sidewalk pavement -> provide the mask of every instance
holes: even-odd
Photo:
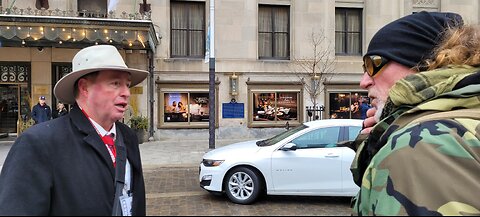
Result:
[[[202,160],[203,155],[210,150],[209,147],[209,141],[208,140],[179,140],[157,141],[146,142],[139,145],[141,154],[142,162],[144,169],[149,169],[161,167],[198,167]],[[13,141],[0,140],[0,170],[2,166],[13,142]],[[215,145],[218,148],[230,144],[247,140],[216,140]]]
[[[208,140],[191,140],[175,141],[172,140],[168,141],[153,141],[140,144],[140,148],[143,166],[145,169],[161,167],[198,167],[202,160],[203,155],[210,150]],[[216,148],[222,147],[226,145],[247,140],[216,140],[215,145]]]

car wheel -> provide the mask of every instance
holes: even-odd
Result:
[[[258,175],[252,170],[248,168],[244,167],[240,167],[233,170],[228,173],[224,182],[225,190],[226,194],[231,201],[235,203],[242,204],[250,204],[254,202],[258,197],[263,187],[260,179]]]

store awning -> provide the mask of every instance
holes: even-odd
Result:
[[[0,14],[0,47],[38,47],[81,48],[97,44],[112,44],[120,49],[141,50],[150,50],[155,52],[158,44],[158,38],[152,21],[148,19],[135,19],[130,15],[131,19],[99,18],[76,17],[60,16],[52,16],[44,14],[35,16],[28,14],[24,15],[22,10],[22,15],[16,14]],[[57,14],[66,14],[57,10]]]

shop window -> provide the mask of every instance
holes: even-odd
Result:
[[[169,122],[188,122],[188,114],[185,105],[187,105],[188,99],[188,93],[165,93],[164,97],[165,101],[164,116],[164,120],[166,123]]]
[[[298,93],[276,92],[272,92],[268,93],[253,93],[254,103],[254,114],[253,121],[281,121],[298,120],[298,105],[297,101],[298,97]]]
[[[175,122],[185,123],[192,122],[209,122],[209,93],[165,93],[164,96],[165,107],[164,112],[164,123]]]
[[[215,115],[211,116],[210,105],[211,101],[209,95],[209,87],[208,81],[194,81],[190,83],[186,83],[177,81],[156,81],[158,96],[158,128],[167,129],[199,129],[197,128],[205,129],[209,127],[210,118],[215,118],[215,126],[218,127],[218,106],[216,106]],[[218,85],[221,83],[217,81],[216,86],[215,106],[219,104],[218,99]],[[183,88],[177,88],[181,86]]]
[[[330,107],[329,110],[330,118],[335,119],[364,119],[366,114],[366,110],[370,107],[370,101],[368,97],[366,92],[339,92],[335,93],[330,93],[329,96]],[[363,100],[365,104],[362,105]]]
[[[209,92],[170,92],[163,94],[164,98],[163,121],[165,124],[174,123],[189,124],[200,123],[204,123],[208,124],[210,116],[209,113]]]
[[[261,126],[265,125],[270,126],[276,125],[281,126],[285,126],[286,122],[293,123],[300,123],[300,118],[301,116],[300,111],[301,105],[299,100],[300,98],[300,91],[263,91],[251,91],[251,115],[249,115],[250,122],[253,127],[257,126]]]

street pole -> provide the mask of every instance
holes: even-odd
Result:
[[[150,119],[149,124],[149,137],[148,141],[153,141],[154,139],[154,105],[155,101],[154,96],[154,82],[155,84],[154,77],[154,54],[152,50],[148,50],[149,68],[149,76],[148,89],[149,109],[149,115]]]
[[[216,114],[215,105],[216,103],[215,96],[215,42],[214,37],[215,39],[214,16],[214,4],[215,0],[210,0],[210,6],[209,29],[209,58],[209,114],[209,149],[215,149],[215,120]]]

